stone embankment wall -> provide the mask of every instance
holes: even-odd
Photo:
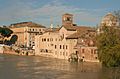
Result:
[[[4,49],[3,46],[0,46],[0,54],[2,54]]]
[[[10,46],[0,46],[1,50],[0,48],[0,53],[7,54],[12,54],[17,55],[17,54],[13,49],[12,50]]]
[[[4,46],[0,46],[0,54],[7,54],[20,55],[28,55],[26,56],[30,55],[28,56],[33,55],[34,55],[34,51],[32,50],[25,50],[21,49],[18,47],[14,47],[3,45]]]

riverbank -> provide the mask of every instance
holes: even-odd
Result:
[[[23,55],[30,56],[34,55],[34,51],[30,50],[25,50],[21,48],[17,47],[10,46],[4,45],[0,45],[0,54],[6,54],[17,55],[21,55],[19,56]]]

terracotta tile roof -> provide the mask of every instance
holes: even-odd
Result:
[[[83,34],[87,34],[85,33],[92,31],[96,31],[94,29],[90,27],[80,26],[74,26],[77,32],[73,34],[68,36],[68,37],[65,38],[70,39],[77,39],[83,36],[85,35]]]
[[[76,27],[72,26],[61,26],[64,27],[66,30],[71,31],[76,31]]]
[[[58,32],[59,30],[59,28],[49,28],[45,29],[45,32]]]
[[[78,32],[75,33],[66,37],[66,39],[78,39],[82,34]]]
[[[26,27],[24,26],[31,27],[36,27],[47,28],[45,26],[32,22],[22,22],[18,23],[12,24],[8,27],[12,28],[13,27]]]
[[[66,30],[71,31],[80,31],[89,29],[93,29],[91,27],[83,26],[61,26],[64,27]]]

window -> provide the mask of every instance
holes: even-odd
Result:
[[[60,44],[60,48],[61,50],[61,46]]]
[[[53,41],[53,37],[52,40],[50,41]]]
[[[95,59],[98,59],[98,57],[95,57]]]
[[[86,52],[84,51],[86,50],[82,49],[82,53]]]
[[[64,50],[64,46],[63,44],[63,48]]]
[[[31,46],[31,44],[28,45]]]
[[[38,30],[41,31],[41,29]]]
[[[78,51],[76,51],[76,54],[78,54]]]
[[[55,45],[55,50],[57,47],[57,45]]]
[[[67,44],[66,46],[66,50],[68,48]]]
[[[55,40],[57,41],[57,37]]]
[[[34,29],[33,30],[34,32]]]
[[[97,50],[95,48],[94,53],[95,54],[97,54]]]
[[[45,41],[46,41],[45,37],[44,40]]]
[[[49,38],[47,40],[49,43]]]
[[[86,57],[83,56],[82,58],[84,59]]]
[[[72,18],[68,17],[67,16],[66,21],[71,21],[71,19]]]
[[[52,47],[54,44],[51,44]]]
[[[91,54],[93,54],[94,50],[92,48],[91,50]]]
[[[42,39],[42,43],[44,41],[43,37]]]

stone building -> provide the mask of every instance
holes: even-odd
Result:
[[[101,22],[100,23],[99,27],[97,29],[97,34],[103,33],[103,30],[101,30],[105,27],[107,27],[118,28],[116,29],[120,28],[120,24],[119,26],[120,23],[119,20],[116,16],[111,13],[109,13],[103,17]]]
[[[89,38],[89,32],[91,36],[95,34],[95,30],[94,32],[93,28],[88,27],[84,26],[75,26],[73,23],[73,15],[67,13],[62,16],[62,26],[58,29],[54,30],[56,29],[52,29],[48,31],[47,31],[42,35],[37,35],[35,38],[35,44],[36,42],[35,49],[35,55],[49,55],[55,58],[64,59],[69,59],[71,54],[73,54],[73,53],[78,55],[80,60],[81,58],[84,61],[94,62],[98,62],[97,52],[96,54],[93,53],[95,53],[97,48],[93,44],[93,39],[91,38]],[[83,51],[81,50],[85,50],[84,54],[82,53]],[[82,40],[83,40],[81,44],[80,41]],[[87,37],[84,37],[85,36]],[[95,58],[92,58],[93,57]]]
[[[108,14],[104,16],[101,22],[100,26],[108,26],[110,27],[113,26],[111,27],[115,26],[113,27],[119,26],[119,21],[117,17],[111,13],[108,13]]]
[[[35,37],[36,35],[40,35],[40,34],[44,33],[44,31],[46,27],[42,25],[37,24],[32,22],[22,22],[20,23],[12,24],[8,27],[13,31],[13,34],[18,36],[18,38],[16,44],[17,46],[26,47],[33,48],[31,47],[35,46]]]

